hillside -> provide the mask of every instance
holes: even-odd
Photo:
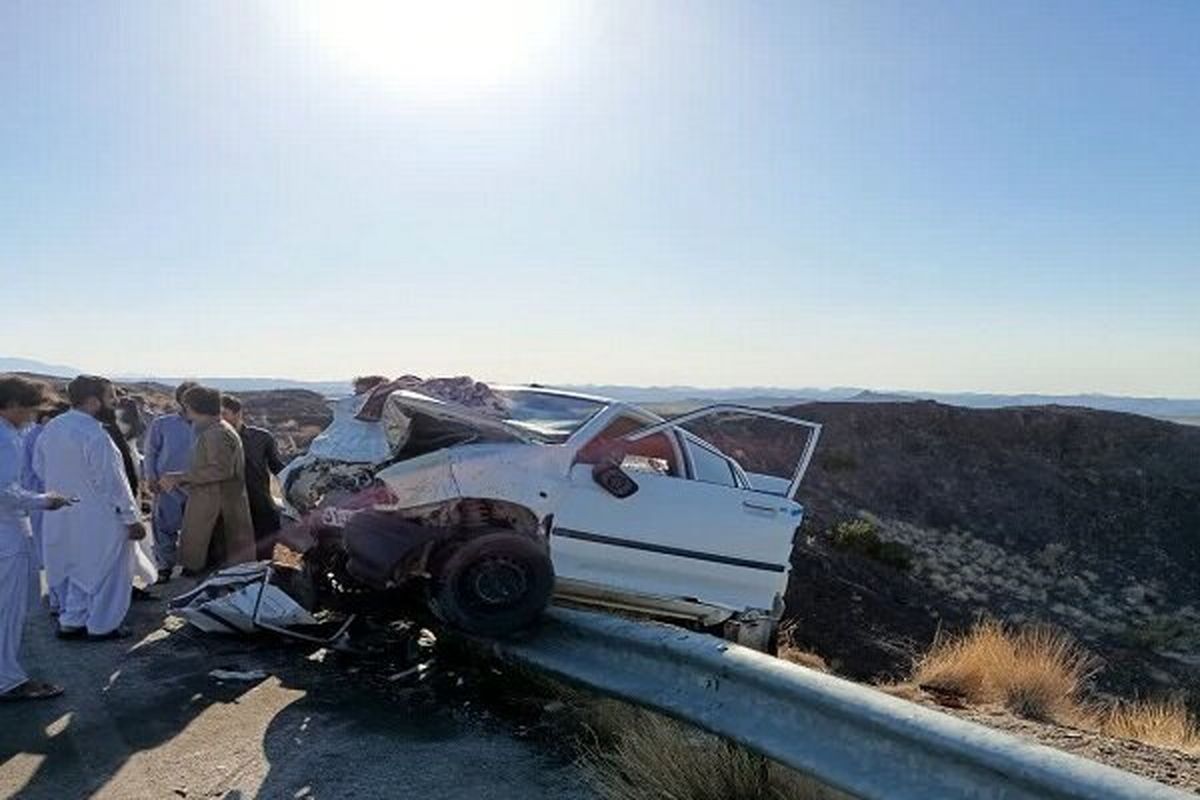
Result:
[[[237,392],[236,396],[243,401],[248,422],[270,429],[279,440],[281,454],[286,460],[304,451],[313,438],[331,421],[332,415],[325,398],[316,392],[302,389],[273,389],[275,390]],[[174,386],[156,382],[116,382],[120,391],[140,399],[149,417],[175,409]],[[45,382],[61,394],[65,394],[66,379],[49,375],[26,373]]]
[[[922,402],[905,404],[819,403],[790,408],[785,412],[824,423],[823,439],[800,497],[809,509],[810,544],[797,550],[788,607],[800,625],[799,638],[857,675],[900,670],[910,645],[924,646],[940,626],[956,627],[980,613],[1015,621],[1046,621],[1067,628],[1108,661],[1099,682],[1114,689],[1162,690],[1195,687],[1200,659],[1200,429],[1126,414],[1057,407],[972,410]],[[828,531],[839,522],[860,516],[874,522],[884,540],[900,543],[911,552],[912,567],[907,571],[832,549]],[[861,626],[829,626],[849,608]]]

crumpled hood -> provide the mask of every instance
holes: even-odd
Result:
[[[468,425],[501,440],[517,442],[532,442],[532,438],[518,427],[481,410],[467,407],[456,403],[440,400],[408,390],[402,390],[391,393],[386,404],[406,414],[423,414],[439,419],[449,420]]]

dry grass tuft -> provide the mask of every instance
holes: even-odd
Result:
[[[798,648],[790,644],[780,646],[778,653],[779,658],[807,668],[826,673],[830,671],[827,663],[821,656]]]
[[[881,692],[897,698],[911,702],[920,702],[925,696],[924,692],[915,684],[906,682],[900,683],[888,683],[877,685],[875,688]]]
[[[1046,627],[1031,627],[1014,631],[995,621],[986,620],[978,623],[966,634],[936,641],[933,647],[916,665],[913,678],[918,685],[940,692],[955,694],[972,703],[999,702],[1020,716],[1041,721],[1071,722],[1078,718],[1080,709],[1079,692],[1099,663],[1065,634]]]
[[[608,800],[740,800],[753,797],[768,800],[841,800],[844,795],[825,788],[785,768],[723,740],[698,731],[659,715],[616,702],[606,701],[596,705],[592,716],[595,738],[604,745],[593,748],[583,761],[593,788]]]
[[[913,682],[937,695],[953,695],[969,703],[1001,703],[1016,715],[1034,720],[1074,726],[1106,735],[1189,752],[1200,752],[1200,726],[1181,699],[1146,701],[1118,701],[1101,704],[1083,702],[1080,691],[1098,666],[1097,660],[1064,634],[1044,626],[1013,630],[991,620],[979,622],[966,634],[936,641],[930,651],[914,667]]]
[[[776,657],[801,666],[823,672],[830,672],[828,665],[822,657],[814,653],[799,648],[795,643],[795,636],[796,626],[794,622],[788,622],[779,629],[779,644]]]
[[[1193,753],[1200,753],[1200,726],[1180,698],[1163,700],[1119,701],[1094,714],[1101,733],[1112,737],[1137,740],[1152,745],[1171,748]]]

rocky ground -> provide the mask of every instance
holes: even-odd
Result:
[[[1140,742],[1117,739],[1068,727],[1022,719],[997,706],[949,709],[927,700],[926,704],[960,717],[1130,772],[1200,795],[1200,756],[1166,748],[1157,747]]]

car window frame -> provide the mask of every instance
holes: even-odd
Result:
[[[724,456],[736,464],[747,484],[747,490],[778,497],[782,496],[793,500],[809,467],[822,431],[822,424],[765,410],[733,404],[715,404],[676,416],[627,435],[622,439],[632,442],[665,429],[672,428],[687,433],[680,425],[693,420],[725,412],[738,413],[807,428],[811,431],[799,461],[795,468],[786,494],[779,493],[753,488],[740,464],[729,456]],[[719,449],[707,442],[716,452],[721,453]]]
[[[580,454],[611,425],[619,418],[623,416],[644,426],[613,440],[613,442],[635,441],[630,436],[638,433],[637,440],[643,438],[640,434],[646,431],[646,436],[654,435],[647,428],[660,426],[662,421],[660,417],[638,407],[626,404],[612,404],[591,420],[562,445],[570,449],[570,464],[572,468],[579,463]],[[688,462],[684,449],[672,431],[665,431],[679,467],[679,475],[665,473],[660,476],[678,479],[687,479]]]
[[[742,470],[735,460],[702,438],[681,428],[675,428],[676,434],[679,438],[685,454],[688,474],[688,478],[698,483],[703,483],[733,489],[744,490],[749,488],[749,483]],[[704,450],[722,460],[729,471],[732,484],[719,483],[698,479],[694,459],[692,455],[692,448],[698,448]]]

